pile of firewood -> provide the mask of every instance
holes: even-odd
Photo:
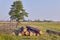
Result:
[[[22,36],[41,36],[39,35],[44,34],[42,31],[36,28],[30,26],[26,26],[26,28],[22,27],[17,30],[15,30],[13,31],[13,35]]]

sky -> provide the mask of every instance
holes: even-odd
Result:
[[[60,0],[21,0],[24,8],[26,11],[26,12],[30,13],[27,15],[29,16],[24,18],[27,20],[29,19],[30,20],[38,20],[36,19],[45,20],[46,19],[47,20],[60,21]],[[10,10],[11,6],[12,5],[14,1],[17,1],[15,0],[0,0],[0,20],[9,20],[9,15],[8,14]]]

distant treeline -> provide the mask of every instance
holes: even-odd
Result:
[[[23,20],[20,22],[55,22],[51,20],[42,20],[44,21],[40,20],[33,20],[35,21],[31,20]],[[8,20],[4,21],[0,21],[1,22],[11,22]],[[12,21],[15,22],[17,21]]]
[[[29,20],[23,20],[23,22],[55,22],[51,20],[42,20],[44,21],[40,20],[33,20],[35,21]]]

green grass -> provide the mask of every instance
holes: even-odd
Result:
[[[38,37],[34,36],[14,36],[6,34],[2,35],[0,35],[0,40],[60,40],[60,37],[57,35],[50,35],[52,36],[46,35],[42,35]]]
[[[46,33],[45,34],[39,36],[39,37],[36,37],[36,36],[16,36],[17,35],[14,36],[10,34],[1,33],[1,31],[0,31],[0,40],[60,40],[60,36],[59,35],[55,35],[55,34],[50,35]],[[33,27],[37,28],[45,32],[47,29],[50,29],[50,30],[60,31],[60,22],[23,22],[21,24],[20,23],[17,29],[20,28],[22,26],[26,27],[28,25],[32,26]],[[10,30],[10,27],[6,28],[5,30],[8,30],[9,31]],[[12,29],[16,29],[14,25]],[[3,26],[3,24],[0,23]],[[2,30],[2,29],[1,29]],[[3,30],[4,31],[4,30]]]

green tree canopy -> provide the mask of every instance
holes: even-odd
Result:
[[[23,20],[25,18],[23,17],[28,17],[28,14],[24,9],[21,1],[14,1],[12,6],[11,4],[11,8],[12,7],[9,13],[11,21],[12,20],[14,20],[18,22],[19,24],[20,20]]]

